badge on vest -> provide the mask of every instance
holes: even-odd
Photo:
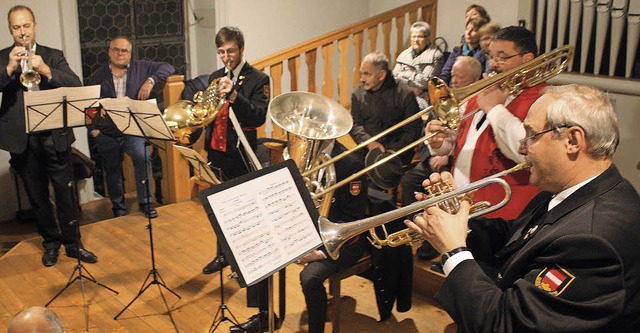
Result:
[[[356,196],[360,194],[361,189],[361,185],[362,185],[361,181],[351,181],[349,185],[350,193],[352,196]]]
[[[263,92],[265,97],[269,98],[270,96],[270,87],[268,84],[263,86]]]
[[[542,270],[535,280],[535,286],[550,294],[554,296],[558,296],[575,280],[575,276],[574,276],[566,270],[561,267],[557,265],[553,267],[548,267]]]

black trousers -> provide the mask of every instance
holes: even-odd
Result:
[[[338,260],[327,259],[308,263],[300,274],[300,279],[306,303],[308,315],[309,333],[323,333],[325,325],[327,308],[327,292],[324,286],[323,282],[334,273],[345,269],[352,266],[361,258],[366,246],[366,238],[360,235],[358,240],[342,249]]]
[[[80,235],[76,235],[76,226],[69,223],[77,220],[77,209],[74,198],[75,192],[73,185],[73,173],[71,161],[71,148],[61,152],[56,151],[51,134],[47,133],[29,135],[28,148],[23,154],[11,154],[10,164],[20,175],[36,218],[38,232],[43,238],[43,245],[45,249],[59,248],[60,244],[67,246],[75,246]],[[49,181],[53,188],[55,196],[55,214],[50,200]]]

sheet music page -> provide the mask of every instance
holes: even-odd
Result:
[[[298,257],[318,247],[322,242],[315,227],[315,223],[309,214],[290,172],[286,167],[263,176],[213,194],[207,197],[210,205],[222,230],[245,281],[249,285]]]
[[[80,87],[63,87],[52,89],[28,92],[24,92],[24,99],[26,126],[27,132],[55,129],[66,127],[74,127],[85,126],[85,117],[84,112],[86,108],[96,103],[100,95],[100,85]],[[67,104],[67,124],[64,123],[63,105],[62,102],[66,100]]]
[[[135,100],[126,96],[119,98],[108,98],[100,99],[100,103],[107,112],[117,128],[125,134],[135,136],[159,139],[174,140],[173,135],[163,118],[160,110],[155,99],[143,100]]]
[[[216,184],[220,184],[221,182],[215,175],[211,169],[208,164],[199,153],[192,149],[181,146],[175,145],[172,147],[176,148],[194,169],[194,171],[199,178],[203,181],[208,183],[212,185]]]

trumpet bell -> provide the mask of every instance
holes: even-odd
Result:
[[[442,121],[444,125],[453,130],[457,129],[459,125],[460,119],[458,107],[458,101],[445,82],[441,79],[437,77],[432,77],[428,83],[428,93],[430,102],[433,107],[432,112],[438,120]]]

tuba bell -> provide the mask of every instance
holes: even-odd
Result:
[[[327,215],[330,207],[331,197],[324,190],[336,183],[336,174],[334,164],[325,164],[331,158],[326,151],[333,140],[348,133],[353,125],[353,121],[350,114],[344,107],[334,100],[315,93],[303,92],[288,92],[275,97],[269,104],[268,112],[272,121],[286,131],[288,144],[284,152],[285,159],[293,159],[302,173],[307,187],[312,194],[321,215]],[[306,173],[312,168],[316,169],[315,173]],[[322,197],[315,194],[325,192]]]

